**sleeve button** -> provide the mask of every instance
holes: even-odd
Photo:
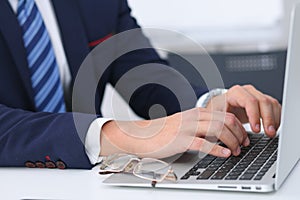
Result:
[[[56,168],[56,166],[54,162],[52,161],[46,161],[45,164],[47,168],[52,169]]]
[[[45,168],[45,164],[43,162],[39,161],[38,161],[35,163],[36,167],[41,168]]]
[[[60,169],[66,169],[66,164],[62,161],[60,160],[59,159],[56,163],[57,168]]]
[[[35,163],[31,162],[32,161],[27,161],[26,163],[25,161],[25,166],[29,168],[35,168],[36,167]]]

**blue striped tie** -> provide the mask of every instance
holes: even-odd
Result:
[[[63,96],[63,91],[55,56],[48,32],[44,25],[43,20],[34,1],[35,0],[19,0],[17,15],[18,20],[23,32],[23,39],[25,48],[27,52],[27,58],[30,70],[31,80],[32,86],[34,93],[35,104],[37,111],[52,112],[66,112],[65,104]]]

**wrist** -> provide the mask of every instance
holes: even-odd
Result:
[[[225,111],[226,109],[227,104],[226,101],[226,96],[223,94],[226,94],[227,90],[225,89],[214,89],[209,92],[203,106],[211,110],[218,111]]]
[[[101,134],[101,140],[100,138],[101,144],[101,155],[104,156],[110,155],[116,153],[125,153],[134,154],[139,147],[141,143],[142,142],[138,140],[138,138],[132,136],[130,133],[135,133],[136,135],[136,130],[133,130],[132,126],[130,124],[136,122],[114,121],[109,121],[102,127]]]

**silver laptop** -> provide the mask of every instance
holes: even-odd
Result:
[[[300,139],[299,128],[298,128],[300,112],[300,92],[298,87],[300,86],[300,3],[295,8],[292,16],[285,76],[281,127],[278,133],[277,137],[271,139],[261,134],[254,134],[248,133],[252,144],[248,147],[243,147],[241,155],[236,157],[233,156],[227,159],[214,157],[209,155],[199,155],[199,153],[191,152],[185,153],[171,165],[178,177],[178,182],[166,182],[156,183],[156,187],[161,188],[203,189],[208,190],[222,190],[235,191],[258,192],[270,192],[278,190],[289,174],[297,163],[300,157],[300,148],[298,147]],[[152,187],[149,181],[141,179],[129,174],[113,174],[103,182],[110,185],[124,186],[145,187]]]

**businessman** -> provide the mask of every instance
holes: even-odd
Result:
[[[205,88],[193,87],[197,98],[204,98],[208,101],[204,108],[194,108],[197,101],[192,101],[187,97],[185,106],[181,108],[175,97],[167,88],[154,84],[149,84],[136,90],[128,101],[133,110],[145,119],[134,123],[127,121],[120,122],[102,117],[100,107],[106,83],[111,83],[114,87],[121,77],[136,66],[149,63],[154,63],[167,65],[166,61],[162,60],[153,49],[140,50],[131,52],[118,58],[105,72],[101,78],[95,96],[95,108],[97,117],[86,112],[72,112],[72,92],[75,79],[81,64],[87,55],[99,44],[110,37],[121,32],[139,27],[130,14],[130,9],[125,0],[0,0],[0,166],[25,166],[29,167],[90,168],[102,159],[100,157],[118,152],[135,153],[141,156],[148,156],[160,158],[169,156],[189,150],[203,151],[217,156],[226,157],[240,154],[240,145],[249,146],[249,140],[241,123],[250,122],[253,131],[258,132],[263,128],[259,126],[261,118],[265,131],[270,137],[274,136],[279,125],[281,108],[278,102],[270,96],[263,94],[250,85],[244,86],[234,86],[226,92],[221,91],[208,96]],[[167,116],[159,116],[155,119],[151,119],[148,112],[151,107],[157,104],[162,105],[166,111]],[[227,148],[215,145],[205,138],[207,134],[216,137],[225,143]],[[75,126],[74,121],[74,115],[81,122]],[[147,133],[154,137],[136,137]],[[136,133],[133,138],[127,131]],[[167,74],[158,70],[157,74]],[[172,77],[167,75],[161,79]]]

